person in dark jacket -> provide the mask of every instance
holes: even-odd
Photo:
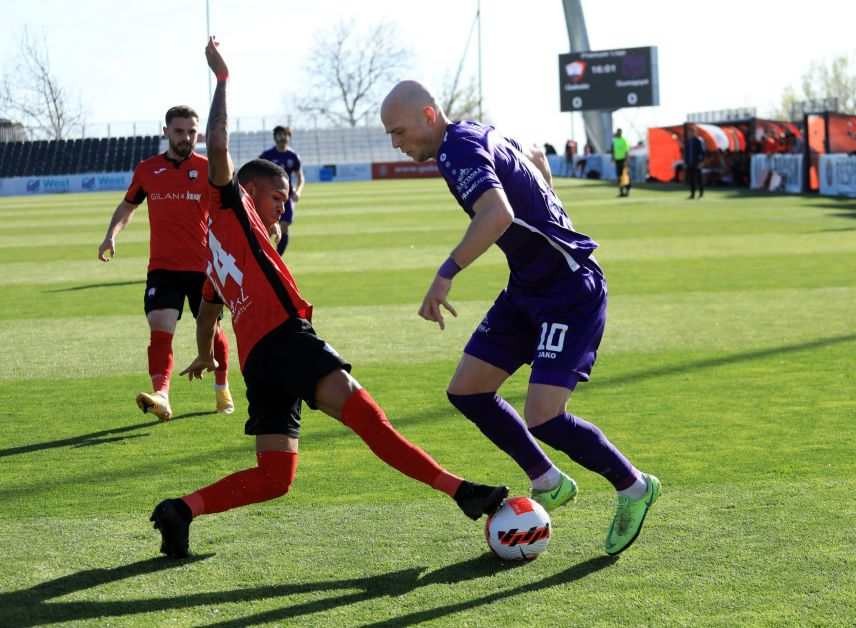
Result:
[[[705,148],[702,140],[697,135],[694,127],[689,126],[686,139],[684,159],[686,167],[686,179],[690,187],[690,198],[694,200],[697,186],[699,191],[699,198],[703,197],[704,189],[703,178],[701,167],[705,157]]]

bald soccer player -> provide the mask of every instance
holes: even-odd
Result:
[[[473,121],[451,122],[423,84],[405,80],[394,87],[382,103],[381,118],[393,145],[419,163],[435,158],[453,196],[472,220],[462,239],[439,268],[420,306],[418,315],[445,328],[442,308],[457,316],[448,299],[454,277],[495,243],[506,256],[510,270],[509,281],[469,340],[447,390],[449,401],[493,442],[515,460],[532,481],[532,497],[550,511],[577,497],[577,483],[556,468],[532,436],[567,454],[573,461],[605,477],[617,491],[617,509],[606,536],[605,551],[614,556],[629,547],[639,534],[648,511],[661,492],[657,477],[640,472],[596,426],[565,411],[570,396],[579,381],[588,381],[606,321],[607,287],[603,272],[592,255],[597,243],[575,230],[550,183],[550,175],[544,155],[524,152],[516,141],[503,136],[492,127]],[[524,362],[532,365],[523,419],[496,391]]]

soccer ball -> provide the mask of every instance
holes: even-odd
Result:
[[[506,500],[496,512],[488,518],[485,527],[485,536],[491,550],[502,560],[533,560],[545,550],[549,542],[551,533],[551,521],[549,515],[540,504],[527,497],[515,497]]]

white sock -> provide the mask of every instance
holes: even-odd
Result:
[[[215,391],[225,390],[228,389],[228,384],[220,385],[219,385],[215,383],[214,386]]]
[[[636,479],[632,485],[625,489],[618,491],[618,494],[624,496],[629,497],[634,500],[638,500],[644,496],[647,490],[647,484],[645,478],[640,474],[638,474]]]
[[[551,465],[551,468],[543,474],[532,480],[532,488],[538,491],[542,491],[551,489],[557,486],[561,479],[561,474],[557,467]]]

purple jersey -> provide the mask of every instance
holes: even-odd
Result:
[[[263,152],[259,157],[275,163],[284,169],[288,177],[289,185],[292,189],[297,181],[291,177],[301,170],[301,162],[299,156],[296,152],[290,149],[283,151],[279,151],[275,145],[269,149]],[[280,220],[289,223],[293,223],[293,214],[295,201],[290,196],[286,202],[284,212]]]
[[[514,212],[514,222],[496,243],[506,256],[511,273],[510,287],[543,289],[552,284],[563,283],[562,279],[575,279],[574,275],[582,266],[602,276],[601,270],[590,256],[598,244],[587,236],[575,231],[559,199],[538,170],[523,152],[518,143],[499,134],[493,127],[470,121],[461,121],[448,126],[437,156],[438,167],[452,194],[471,218],[474,214],[473,205],[484,192],[492,188],[502,188]]]
[[[292,175],[298,172],[301,167],[301,161],[298,154],[289,148],[284,151],[279,151],[275,146],[261,153],[260,158],[265,159],[277,164],[285,170],[289,178],[289,182],[292,183]]]

